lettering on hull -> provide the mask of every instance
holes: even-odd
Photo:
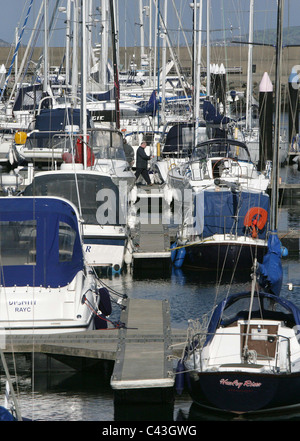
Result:
[[[251,388],[260,388],[262,385],[262,383],[251,381],[253,380],[238,381],[237,379],[232,381],[223,378],[223,379],[220,380],[220,385],[222,385],[228,387],[235,387],[238,389],[242,388],[240,387]]]

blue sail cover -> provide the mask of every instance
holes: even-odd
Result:
[[[204,100],[203,105],[203,117],[206,122],[210,124],[226,124],[234,120],[232,120],[232,119],[220,114],[216,108],[210,101],[206,100]]]
[[[267,211],[269,217],[270,206],[268,194],[253,192],[234,192],[230,190],[222,190],[217,192],[213,190],[205,190],[195,195],[194,205],[195,209],[195,233],[204,238],[209,237],[215,234],[222,234],[229,233],[236,234],[240,236],[247,234],[246,228],[244,224],[244,220],[247,213],[252,207],[259,207]],[[262,239],[266,238],[267,222],[264,227],[258,231],[258,238]],[[248,235],[251,235],[249,230]]]
[[[34,286],[53,287],[66,286],[84,266],[83,254],[78,227],[78,219],[73,207],[68,201],[52,197],[2,197],[0,201],[0,261],[1,267],[0,284],[7,287],[12,286]]]
[[[274,294],[278,296],[280,293],[282,285],[283,274],[281,258],[281,243],[275,231],[273,234],[271,233],[268,240],[268,250],[263,259],[263,261],[258,267],[258,281],[262,289],[266,291]]]
[[[65,125],[75,125],[80,126],[80,109],[62,108],[58,108],[56,109],[45,109],[41,110],[40,114],[36,116],[36,120],[35,127],[36,130],[48,132],[49,131],[59,132],[60,131],[65,131]],[[88,128],[90,128],[90,118],[87,118]]]
[[[151,94],[151,95],[148,102],[141,102],[137,103],[138,108],[138,112],[141,114],[150,114],[153,116],[155,116],[159,105],[159,101],[156,96],[157,94],[155,89]]]

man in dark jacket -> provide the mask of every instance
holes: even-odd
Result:
[[[147,184],[148,185],[152,185],[150,179],[149,174],[147,168],[147,161],[151,159],[150,156],[146,155],[145,150],[146,146],[147,148],[147,144],[144,140],[139,147],[136,154],[136,171],[135,175],[137,180],[141,174],[143,178],[144,178]]]

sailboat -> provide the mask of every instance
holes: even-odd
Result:
[[[267,249],[266,235],[268,230],[269,218],[269,196],[266,191],[270,181],[268,175],[257,172],[256,168],[250,159],[249,152],[246,145],[236,140],[219,138],[202,142],[195,147],[189,161],[178,166],[169,171],[169,184],[174,190],[174,198],[184,200],[182,221],[172,253],[179,253],[184,254],[184,260],[179,260],[174,256],[177,265],[182,264],[190,269],[221,270],[231,270],[233,265],[239,270],[250,270],[255,256],[260,262]]]
[[[281,247],[277,232],[278,175],[278,145],[279,141],[278,124],[280,101],[277,94],[276,99],[276,109],[275,144],[273,162],[277,165],[273,170],[273,182],[271,220],[271,229],[268,241],[268,251],[261,265],[254,261],[252,282],[250,292],[237,293],[227,297],[217,305],[212,314],[205,333],[197,332],[189,338],[182,358],[178,364],[178,379],[187,376],[187,386],[194,402],[203,407],[223,411],[236,413],[272,411],[299,405],[300,379],[300,348],[299,335],[300,309],[288,300],[280,296],[283,277]],[[281,46],[282,1],[278,1],[277,48]],[[276,61],[276,91],[280,83],[280,48]]]

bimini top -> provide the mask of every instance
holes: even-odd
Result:
[[[76,208],[65,199],[52,197],[0,197],[0,281],[1,285],[8,287],[13,286],[39,286],[55,288],[69,284],[78,272],[83,269],[84,264],[82,247],[78,227],[78,214]]]
[[[248,148],[246,144],[240,141],[234,139],[226,138],[214,138],[202,142],[198,144],[193,150],[191,160],[202,160],[208,158],[216,158],[220,157],[225,158],[230,158],[242,161],[251,162],[250,154]]]

